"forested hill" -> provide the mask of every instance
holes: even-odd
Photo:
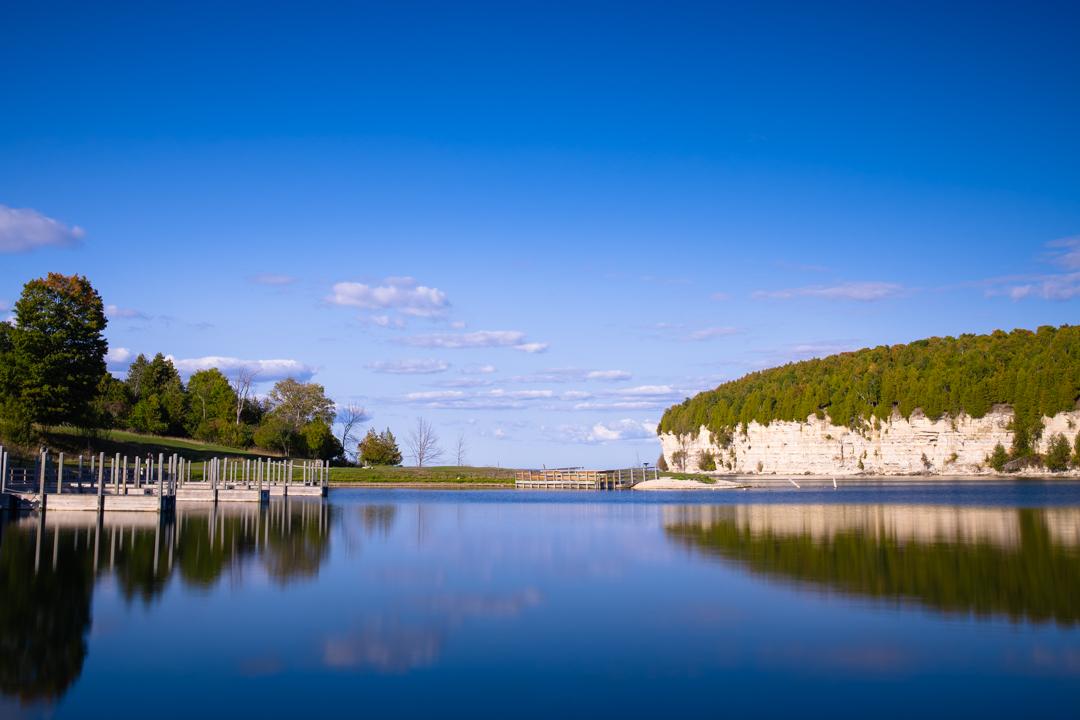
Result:
[[[1039,418],[1075,408],[1080,392],[1080,326],[1042,327],[1035,332],[1024,330],[921,340],[907,344],[869,348],[759,371],[700,394],[666,410],[659,426],[658,433],[696,434],[701,426],[722,434],[754,420],[763,425],[775,420],[804,421],[810,414],[827,415],[834,424],[854,427],[875,417],[885,420],[897,409],[905,418],[918,408],[932,418],[963,413],[981,418],[997,403],[1011,404],[1016,414],[1015,430],[1037,432]]]

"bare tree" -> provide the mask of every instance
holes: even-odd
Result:
[[[421,417],[418,417],[414,429],[410,432],[406,442],[406,446],[417,467],[423,467],[441,458],[444,453],[438,445],[439,439],[432,426]]]
[[[456,464],[459,468],[466,464],[466,456],[468,448],[464,433],[459,435],[456,446]]]
[[[257,375],[257,371],[241,366],[237,371],[233,386],[237,399],[235,418],[235,424],[238,426],[240,424],[242,412],[250,395],[252,386]]]
[[[356,438],[354,434],[357,425],[370,419],[370,416],[366,413],[365,408],[357,404],[351,403],[341,409],[339,409],[337,419],[341,424],[342,428],[341,439],[341,443],[346,454],[356,455],[355,449],[349,450],[354,447]]]

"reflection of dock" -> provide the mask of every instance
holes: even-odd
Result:
[[[568,468],[518,471],[516,475],[515,486],[521,488],[552,489],[577,489],[600,490],[629,489],[635,485],[646,480],[659,478],[658,471],[655,467],[643,466],[644,467],[610,470],[587,470],[579,468]]]

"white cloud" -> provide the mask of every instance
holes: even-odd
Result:
[[[24,252],[47,246],[66,247],[77,245],[86,233],[78,226],[69,227],[32,209],[27,208],[19,209],[0,205],[0,253],[15,253]]]
[[[392,317],[388,315],[373,315],[370,319],[373,324],[385,328],[400,329],[404,328],[406,324],[402,318],[398,317]]]
[[[739,332],[737,328],[725,326],[723,327],[714,327],[704,328],[693,332],[688,335],[687,339],[693,341],[703,341],[713,339],[719,337],[724,337],[733,335]]]
[[[377,361],[368,363],[366,367],[374,372],[390,374],[432,374],[444,372],[450,367],[449,363],[443,361],[430,359],[409,359],[396,361]]]
[[[489,364],[483,364],[479,365],[470,365],[461,369],[462,374],[476,374],[480,375],[493,374],[497,372],[496,366]]]
[[[449,400],[455,400],[467,397],[467,395],[464,391],[456,390],[441,390],[439,391],[421,391],[408,393],[405,397],[406,401],[412,402],[421,401],[426,402],[430,401]]]
[[[402,344],[416,347],[454,349],[507,347],[530,353],[543,352],[549,347],[544,343],[526,342],[525,333],[518,331],[475,331],[467,333],[432,333],[406,337],[399,340]]]
[[[445,314],[449,306],[446,294],[439,289],[420,285],[411,277],[391,277],[385,279],[383,285],[375,286],[354,282],[339,282],[332,287],[332,294],[326,299],[333,304],[370,310],[392,310],[407,315],[421,317],[437,317]]]
[[[638,396],[667,396],[672,394],[676,391],[669,385],[642,385],[636,387],[621,389],[614,392],[619,395]]]
[[[110,304],[105,306],[105,311],[108,317],[118,319],[149,319],[149,316],[138,310],[130,308],[123,308],[114,304]]]
[[[558,427],[554,434],[555,440],[588,444],[603,444],[622,441],[647,440],[656,440],[656,422],[634,420],[629,418],[609,423],[598,422],[589,427],[573,425],[563,425]]]
[[[1061,301],[1070,300],[1080,296],[1080,272],[1041,276],[1035,282],[1012,286],[1007,289],[1008,296],[1015,301],[1033,297],[1048,300]]]
[[[895,283],[875,281],[863,281],[859,282],[849,282],[830,286],[818,285],[769,291],[756,291],[751,296],[757,299],[777,299],[784,300],[802,297],[836,300],[846,300],[868,302],[881,300],[899,296],[906,291],[902,285]]]
[[[10,304],[6,301],[0,299],[0,312],[5,312],[11,309]]]
[[[250,277],[249,281],[255,284],[270,286],[285,286],[290,285],[296,282],[296,278],[290,275],[273,273],[261,273]]]
[[[107,368],[111,371],[121,371],[127,368],[132,358],[132,353],[128,348],[122,347],[110,347],[105,358]]]
[[[256,382],[267,382],[290,378],[307,382],[316,372],[316,368],[291,359],[266,359],[246,360],[233,357],[207,356],[198,358],[178,359],[170,355],[168,357],[181,374],[188,375],[201,370],[217,368],[227,375],[231,375],[241,369],[245,369],[254,372]]]
[[[573,368],[552,368],[526,375],[513,376],[510,380],[517,383],[561,383],[592,380],[601,381],[623,381],[631,378],[631,373],[621,370],[592,370]]]

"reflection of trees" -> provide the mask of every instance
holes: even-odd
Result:
[[[76,549],[71,542],[59,542],[56,546],[56,565],[53,569],[50,543],[55,530],[41,538],[45,557],[35,571],[38,526],[35,522],[24,529],[11,525],[0,529],[0,693],[28,701],[59,698],[80,675],[86,651],[86,636],[90,626],[90,606],[93,578],[85,547]]]
[[[160,596],[175,570],[186,585],[211,587],[223,573],[247,560],[261,559],[271,577],[282,583],[315,576],[329,551],[330,512],[325,503],[288,500],[260,508],[250,505],[180,508],[174,517],[159,518],[141,514],[108,514],[100,527],[92,513],[77,513],[72,517],[46,515],[47,529],[38,515],[7,524],[0,520],[0,693],[25,701],[59,698],[78,677],[87,651],[86,637],[90,624],[90,608],[95,572],[103,575],[114,574],[123,597],[129,601],[137,597],[147,603]],[[45,528],[39,542],[39,528]]]
[[[870,524],[864,527],[846,526],[832,532],[818,532],[808,529],[756,526],[737,517],[735,508],[705,519],[690,512],[667,520],[664,531],[673,541],[705,554],[737,561],[755,573],[832,587],[845,592],[875,597],[912,599],[937,610],[985,615],[1003,614],[1015,620],[1054,621],[1071,626],[1080,619],[1080,556],[1076,547],[1063,542],[1050,531],[1051,511],[1031,510],[1003,511],[1015,514],[1016,537],[1000,543],[984,537],[946,541],[896,536]]]
[[[396,519],[397,505],[362,505],[359,510],[362,525],[366,534],[370,536],[377,532],[384,536],[388,535],[392,528]]]
[[[270,512],[268,519],[270,534],[264,560],[269,575],[276,580],[283,583],[291,580],[316,576],[323,560],[329,553],[329,508],[322,502],[286,501],[280,514]]]

